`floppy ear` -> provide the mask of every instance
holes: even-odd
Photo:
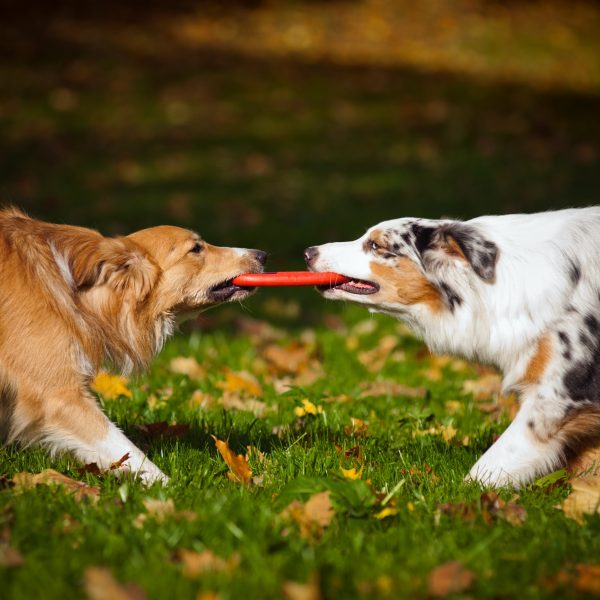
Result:
[[[151,261],[139,246],[134,242],[125,238],[103,238],[88,240],[71,250],[69,261],[75,289],[80,290],[96,286],[106,285],[121,292],[131,291],[138,300],[143,300],[155,284],[160,271],[157,265]]]
[[[475,228],[466,224],[457,222],[443,225],[438,234],[441,248],[448,254],[461,257],[468,262],[478,276],[487,281],[493,281],[495,277],[495,270],[498,253],[498,248],[495,243],[487,239]]]
[[[495,279],[495,267],[498,256],[498,248],[495,243],[487,239],[473,226],[459,222],[443,223],[438,227],[425,227],[419,226],[418,231],[415,231],[415,245],[426,264],[428,251],[442,251],[444,255],[462,259],[467,262],[478,276],[485,281],[490,282]]]

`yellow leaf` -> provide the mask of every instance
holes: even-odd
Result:
[[[375,373],[381,371],[388,358],[397,345],[398,341],[397,337],[393,335],[386,335],[380,339],[377,346],[371,350],[359,352],[357,356],[359,361],[369,372]]]
[[[344,427],[344,430],[347,435],[362,436],[367,436],[369,427],[369,423],[358,418],[351,417],[351,425]]]
[[[427,389],[422,387],[410,387],[402,384],[387,380],[378,380],[380,381],[368,382],[361,386],[362,390],[360,398],[364,398],[378,396],[404,396],[414,398],[425,398],[427,395]]]
[[[351,480],[355,480],[360,479],[364,470],[364,465],[357,471],[355,467],[354,467],[350,469],[341,469],[342,473],[344,477]]]
[[[252,477],[252,471],[245,456],[235,454],[229,447],[227,442],[218,439],[213,435],[211,435],[220,454],[230,469],[228,476],[232,481],[245,484],[250,484]]]
[[[132,398],[132,392],[127,388],[128,379],[122,376],[112,375],[106,372],[100,372],[95,377],[91,385],[92,390],[108,400],[114,400],[122,396],[129,398]]]
[[[77,501],[81,501],[84,498],[89,498],[92,502],[96,502],[100,495],[100,488],[96,486],[91,486],[83,482],[77,481],[66,476],[52,469],[47,469],[37,474],[25,472],[14,474],[13,481],[15,485],[15,490],[23,490],[32,488],[41,485],[57,485],[62,487],[72,494]]]
[[[376,519],[381,520],[382,520],[388,517],[394,516],[398,514],[398,509],[394,507],[385,507],[385,508],[378,512],[374,515]]]
[[[238,392],[247,394],[253,396],[262,397],[263,391],[257,379],[251,374],[245,371],[237,372],[227,370],[225,374],[225,380],[221,382],[217,383],[217,387],[225,391],[234,393]]]
[[[308,414],[315,416],[319,414],[323,413],[323,409],[321,406],[317,406],[311,402],[307,399],[302,400],[303,407],[296,407],[294,411],[296,416],[300,417],[304,416]]]

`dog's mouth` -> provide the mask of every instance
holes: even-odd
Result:
[[[232,277],[210,288],[208,293],[211,300],[219,302],[223,302],[230,299],[245,297],[252,293],[257,289],[254,287],[242,287],[232,283]]]
[[[336,285],[328,286],[319,286],[317,288],[320,292],[331,291],[335,291],[337,290],[356,295],[368,295],[376,293],[379,291],[380,287],[377,283],[365,280],[356,279],[352,278],[350,281]]]

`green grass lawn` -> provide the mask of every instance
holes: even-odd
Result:
[[[600,18],[594,4],[536,3],[532,10],[485,7],[461,21],[461,3],[446,2],[441,14],[432,14],[394,9],[398,25],[435,52],[431,64],[391,59],[384,45],[364,63],[327,52],[326,36],[320,54],[260,51],[275,42],[256,35],[248,41],[245,26],[255,22],[251,5],[301,10],[301,2],[240,2],[214,32],[195,11],[187,23],[200,28],[194,45],[175,33],[187,19],[188,2],[37,2],[17,5],[0,22],[0,202],[17,204],[37,217],[93,227],[114,235],[165,222],[195,228],[211,243],[269,250],[271,270],[303,269],[302,250],[309,245],[357,237],[379,220],[407,216],[467,218],[481,214],[540,210],[597,203],[600,186],[600,126],[595,22]],[[133,397],[103,402],[106,412],[173,478],[169,487],[145,489],[135,482],[80,473],[68,457],[53,462],[39,449],[0,448],[0,564],[10,562],[10,547],[22,555],[22,566],[0,566],[0,598],[80,598],[87,567],[106,567],[119,582],[139,584],[149,598],[240,598],[278,598],[286,581],[313,582],[325,597],[427,597],[431,570],[455,559],[474,576],[463,573],[463,596],[497,598],[578,595],[569,574],[578,565],[595,564],[600,554],[600,516],[579,525],[555,508],[569,493],[569,484],[533,486],[518,493],[503,490],[504,510],[462,477],[509,421],[508,414],[494,409],[492,392],[480,401],[463,394],[463,382],[483,377],[477,368],[432,362],[420,344],[387,318],[369,318],[366,312],[323,301],[311,290],[268,290],[244,304],[213,310],[169,344],[147,373],[129,383]],[[79,502],[59,488],[43,486],[20,494],[9,482],[17,472],[38,472],[49,467],[101,488],[98,502]],[[301,536],[299,525],[280,516],[288,504],[328,490],[335,514],[328,526]],[[314,362],[288,392],[264,354],[269,343],[284,349],[298,340]],[[263,392],[261,414],[231,410],[232,400],[220,401],[228,370],[254,373]],[[253,446],[250,463],[258,483],[246,487],[231,481],[211,435],[227,441],[237,454]],[[394,394],[362,397],[365,383],[381,380],[427,389],[425,397]],[[207,572],[189,578],[180,560],[184,549],[199,553],[209,550],[229,563],[210,562]],[[146,499],[172,500],[177,514],[139,523]],[[177,356],[194,357],[206,372],[197,380],[172,372],[170,360]],[[151,437],[137,426],[164,421],[189,427],[180,437]],[[316,415],[297,416],[304,399],[314,404]],[[255,319],[280,329],[277,334],[238,319]],[[364,467],[360,480],[346,479],[341,470]],[[362,433],[352,430],[352,418],[369,423]],[[364,361],[377,364],[373,373],[357,358],[375,349]],[[377,345],[393,338],[387,359]],[[308,17],[320,11],[311,1]],[[387,507],[393,514],[377,519]]]
[[[146,489],[136,481],[78,473],[76,463],[67,457],[53,463],[41,450],[0,449],[0,472],[12,477],[16,472],[37,472],[52,466],[71,477],[101,487],[98,502],[77,501],[61,488],[44,486],[18,493],[9,487],[0,492],[0,524],[11,533],[10,544],[22,554],[23,565],[0,569],[2,598],[65,598],[82,596],[82,576],[88,566],[106,566],[118,581],[137,583],[150,598],[194,598],[200,591],[218,593],[220,598],[280,598],[285,581],[308,582],[315,576],[323,597],[427,597],[429,572],[447,561],[460,561],[475,577],[466,597],[554,597],[553,576],[568,565],[595,563],[600,549],[600,516],[589,519],[582,527],[555,507],[568,495],[569,485],[531,486],[518,494],[506,489],[499,496],[526,509],[525,522],[507,520],[489,508],[478,485],[462,483],[466,471],[509,421],[502,412],[493,419],[482,411],[482,403],[463,393],[463,381],[482,377],[470,364],[433,362],[422,346],[389,318],[369,318],[359,309],[349,309],[327,326],[273,333],[258,322],[243,321],[222,331],[198,333],[173,340],[147,374],[130,382],[132,397],[103,401],[106,412],[172,477],[169,486]],[[189,402],[198,389],[216,402],[223,393],[226,369],[256,374],[267,410],[262,416]],[[294,499],[302,500],[328,489],[336,515],[325,529],[303,537],[298,526],[280,516],[283,509]],[[267,359],[275,346],[284,352],[301,351],[323,366],[320,375],[315,362],[306,368],[314,381],[282,392],[277,381],[284,374]],[[210,435],[226,441],[235,452],[244,454],[250,445],[265,455],[250,454],[250,464],[258,483],[245,486],[226,478],[227,468]],[[179,550],[210,551],[235,563],[222,572],[214,565],[196,576],[185,575]],[[365,382],[389,380],[428,390],[424,397],[379,395],[360,399]],[[150,438],[136,426],[161,421],[190,426],[178,439]],[[177,513],[135,524],[147,499],[173,500]],[[207,373],[197,381],[171,371],[172,357],[194,357]],[[297,416],[304,399],[323,409],[315,415]],[[360,480],[344,479],[341,468],[365,467]],[[371,373],[362,363],[381,359],[390,353],[380,370]],[[397,346],[380,349],[381,338],[395,335]],[[383,498],[394,514],[377,520]],[[351,417],[368,423],[368,430],[352,429]],[[379,348],[367,358],[360,353]]]

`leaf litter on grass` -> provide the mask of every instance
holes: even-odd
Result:
[[[146,596],[145,592],[137,585],[132,583],[122,584],[116,580],[108,569],[101,567],[91,566],[85,570],[83,578],[83,586],[89,600],[145,600]]]
[[[92,486],[80,481],[77,481],[52,469],[46,469],[37,474],[25,472],[18,473],[13,476],[14,488],[16,492],[34,488],[40,485],[53,486],[57,486],[64,489],[78,501],[87,499],[94,503],[100,498],[100,488],[97,486]]]

